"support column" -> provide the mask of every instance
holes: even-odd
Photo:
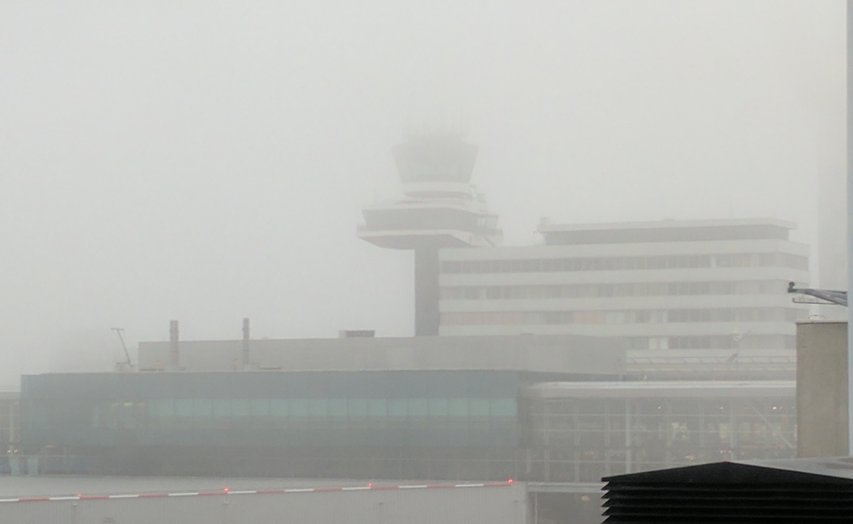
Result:
[[[850,84],[853,80],[853,0],[847,0],[847,7],[847,236],[847,255],[848,287],[853,281],[853,243],[850,238],[853,231],[853,182],[853,85]],[[850,336],[850,329],[853,324],[853,307],[848,307],[848,352],[847,365],[848,403],[848,454],[853,454],[853,387],[851,387],[851,379],[853,379],[853,336]]]
[[[179,325],[177,320],[172,320],[170,323],[170,366],[172,370],[177,369],[180,365],[179,331]]]
[[[242,363],[244,368],[248,367],[250,363],[250,318],[243,318],[242,335],[243,335],[242,342]]]
[[[414,273],[415,281],[415,336],[435,336],[439,334],[439,265],[438,248],[433,247],[415,248],[415,269]]]

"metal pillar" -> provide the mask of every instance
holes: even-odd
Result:
[[[249,365],[250,361],[250,318],[243,318],[242,335],[243,335],[242,342],[242,361],[244,368]]]
[[[415,269],[414,273],[415,281],[415,336],[434,336],[439,334],[439,264],[438,249],[433,247],[415,249]]]
[[[170,365],[172,369],[177,369],[180,364],[179,339],[179,325],[177,320],[172,320],[170,323]]]

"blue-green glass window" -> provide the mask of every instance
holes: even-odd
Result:
[[[347,404],[347,400],[340,398],[333,399],[328,399],[328,414],[330,417],[341,418],[346,418],[348,413]]]
[[[126,401],[119,404],[119,424],[121,428],[132,429],[138,427],[138,419],[137,404],[131,401]]]
[[[213,413],[215,417],[228,417],[232,416],[232,408],[230,400],[224,399],[214,399],[213,402]]]
[[[327,415],[327,403],[326,399],[307,399],[308,415],[312,417],[319,418],[325,418]]]
[[[119,414],[119,409],[120,404],[117,402],[111,402],[108,409],[106,418],[107,422],[107,426],[114,429],[118,427],[120,415]]]
[[[175,402],[175,410],[176,416],[181,417],[191,417],[193,413],[193,399],[176,399]]]
[[[406,399],[389,399],[388,402],[388,415],[391,417],[398,417],[398,418],[407,416],[407,406]]]
[[[353,398],[348,400],[348,409],[350,417],[365,417],[367,414],[367,399],[359,399]]]
[[[493,399],[491,402],[491,416],[516,416],[516,399]]]
[[[162,418],[174,416],[174,410],[173,401],[170,399],[165,399],[163,400],[153,400],[149,402],[149,414],[153,417],[158,417]]]
[[[110,427],[109,420],[109,405],[106,403],[101,403],[93,408],[93,427],[100,428],[106,428]],[[156,407],[149,404],[148,409],[149,410],[148,415],[149,418],[156,418]],[[45,426],[48,424],[42,424]]]
[[[428,416],[428,406],[427,399],[421,398],[413,398],[408,400],[408,410],[409,416],[416,417],[424,417]]]
[[[429,408],[428,406],[430,416],[448,416],[448,399],[444,398],[430,398],[429,401]]]
[[[270,415],[270,401],[267,399],[251,399],[251,412],[253,417],[264,417]]]
[[[457,417],[468,417],[468,398],[453,398],[449,399],[449,403],[448,412],[450,416]]]
[[[308,417],[308,401],[305,399],[290,399],[289,401],[290,417]]]
[[[383,418],[387,417],[387,399],[368,399],[368,416],[376,418]]]
[[[96,428],[101,427],[101,419],[100,410],[103,409],[99,406],[94,406],[92,410],[92,427]],[[150,413],[149,416],[150,418]]]
[[[270,402],[270,412],[271,416],[278,417],[287,417],[289,414],[289,402],[285,399],[272,399]]]
[[[490,413],[490,407],[488,399],[478,398],[472,398],[469,402],[469,406],[470,416],[477,417],[488,417]]]
[[[247,399],[232,399],[233,416],[242,417],[251,415],[251,402]]]
[[[206,399],[195,399],[193,405],[193,416],[198,417],[211,417],[213,412],[212,400]]]

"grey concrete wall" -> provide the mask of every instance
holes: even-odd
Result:
[[[372,370],[510,370],[558,373],[584,373],[613,376],[624,373],[625,365],[624,341],[617,339],[568,335],[516,335],[512,336],[482,336],[438,337],[251,340],[250,345],[252,368],[272,368],[287,371],[316,370],[338,370],[349,371]],[[216,341],[181,341],[181,367],[188,371],[221,371],[241,368],[243,341],[237,339]],[[169,342],[142,342],[139,347],[139,368],[146,369],[169,367]]]
[[[415,261],[414,275],[415,297],[415,324],[414,328],[416,336],[435,336],[439,334],[440,317],[439,308],[440,293],[439,280],[439,256],[437,247],[424,247],[415,249],[414,257]]]
[[[805,322],[797,324],[797,378],[798,456],[803,457],[835,456],[848,455],[847,326],[846,322]]]
[[[517,483],[510,487],[488,488],[427,489],[317,493],[175,497],[163,498],[10,503],[0,503],[0,521],[4,524],[246,524],[290,523],[335,524],[344,522],[354,524],[522,524],[528,520],[524,485]]]

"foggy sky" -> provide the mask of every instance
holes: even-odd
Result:
[[[169,319],[179,319],[185,339],[239,338],[241,317],[251,317],[254,337],[334,337],[339,329],[375,329],[383,337],[412,334],[411,253],[377,249],[355,237],[361,206],[396,196],[397,181],[389,149],[413,129],[453,129],[480,147],[474,179],[500,217],[508,244],[529,244],[540,217],[569,222],[774,216],[800,223],[796,239],[813,243],[818,231],[818,176],[843,188],[845,85],[844,1],[666,1],[504,2],[430,1],[309,2],[247,1],[50,2],[34,0],[0,2],[0,237],[4,245],[0,275],[0,384],[16,384],[18,374],[74,369],[109,369],[122,352],[111,327],[123,327],[132,350],[138,341],[167,339]]]

